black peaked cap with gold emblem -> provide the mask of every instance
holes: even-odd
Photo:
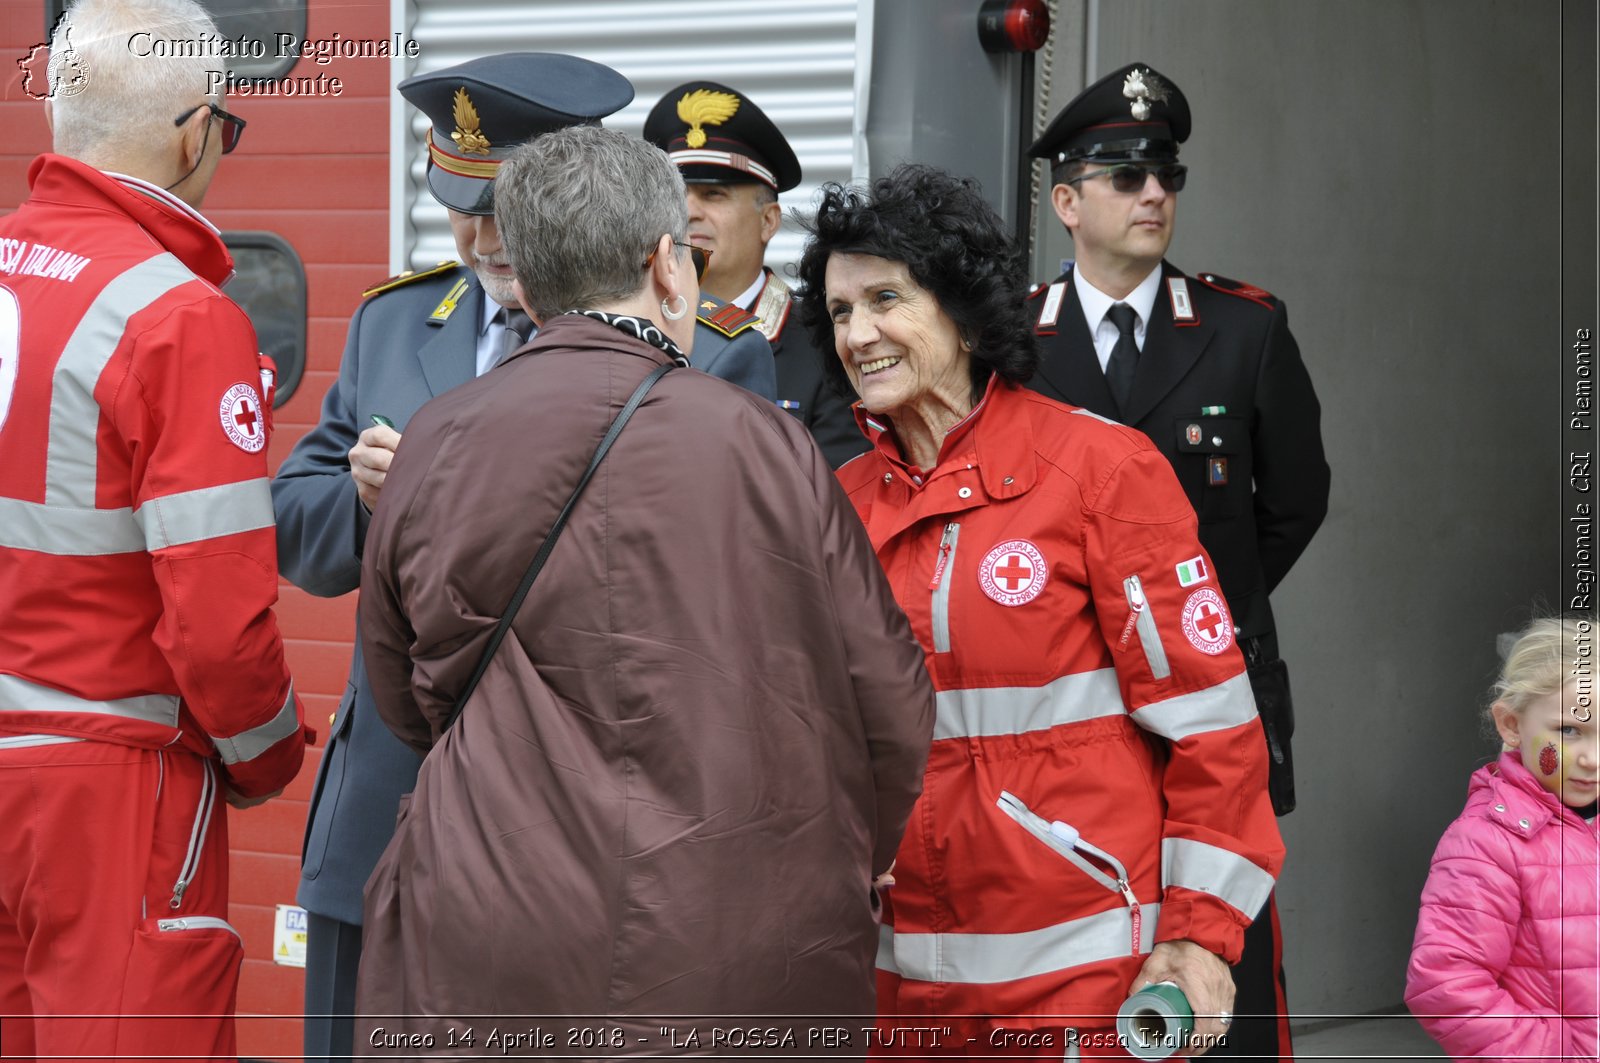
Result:
[[[1077,160],[1110,162],[1129,161],[1171,162],[1177,158],[1179,146],[1191,132],[1191,115],[1186,97],[1174,83],[1144,63],[1132,63],[1099,79],[1067,104],[1029,149],[1029,156],[1049,159],[1053,164]]]
[[[759,181],[781,193],[798,185],[802,175],[798,160],[782,132],[753,102],[725,85],[702,80],[682,84],[668,91],[651,110],[643,126],[643,138],[668,152],[687,182],[722,182]]]
[[[426,115],[432,124],[429,152],[428,185],[435,198],[450,209],[469,214],[493,214],[492,181],[501,162],[518,146],[538,135],[574,125],[593,124],[623,108],[634,98],[633,86],[623,75],[601,64],[575,56],[553,53],[503,53],[471,60],[455,66],[415,76],[399,83],[399,93]]]

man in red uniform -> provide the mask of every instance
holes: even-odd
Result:
[[[49,111],[54,151],[33,162],[28,200],[0,224],[0,602],[0,981],[0,1039],[9,1055],[236,1058],[232,1013],[243,944],[227,917],[227,830],[220,799],[243,808],[279,793],[300,768],[306,738],[273,616],[277,579],[265,452],[269,403],[248,317],[218,290],[233,268],[218,232],[197,211],[222,155],[236,145],[243,124],[217,106],[219,58],[170,55],[137,41],[214,41],[216,26],[191,0],[84,0],[55,31]]]

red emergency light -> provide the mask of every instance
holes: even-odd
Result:
[[[1047,40],[1050,27],[1049,14],[1044,0],[985,0],[978,13],[978,28],[981,46],[987,52],[1033,52],[1043,47]]]

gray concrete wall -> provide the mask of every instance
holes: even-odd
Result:
[[[1067,12],[1059,65],[1094,67],[1055,80],[1051,114],[1096,75],[1144,59],[1184,88],[1194,112],[1194,133],[1182,153],[1191,170],[1170,258],[1184,268],[1245,279],[1281,296],[1319,391],[1334,488],[1327,524],[1273,600],[1297,700],[1300,810],[1282,821],[1291,856],[1280,889],[1292,1010],[1300,1015],[1364,1012],[1398,1004],[1426,864],[1442,827],[1459,811],[1469,770],[1492,753],[1473,720],[1496,666],[1494,634],[1518,624],[1536,599],[1558,604],[1562,333],[1559,327],[1560,5],[1539,0],[1204,0],[1114,0]],[[1072,245],[1046,210],[1037,255],[1039,277],[1052,276]]]

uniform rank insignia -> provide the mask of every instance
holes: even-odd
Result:
[[[464,88],[458,88],[453,99],[454,117],[457,129],[451,134],[451,139],[464,154],[488,155],[491,145],[488,139],[482,134],[480,118],[476,109]]]
[[[700,304],[699,322],[708,326],[727,338],[732,338],[755,326],[759,320],[755,315],[731,303],[724,303],[706,296]]]
[[[469,289],[468,282],[464,279],[460,279],[451,289],[429,315],[428,321],[432,323],[442,323],[448,320],[457,308],[460,299],[466,294]]]

